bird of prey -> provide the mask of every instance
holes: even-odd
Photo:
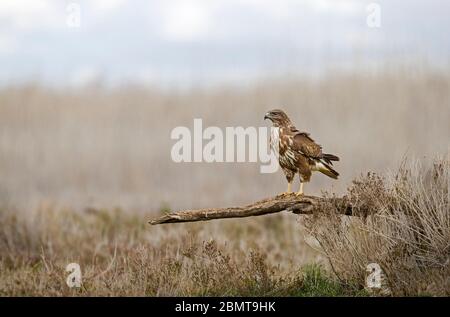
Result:
[[[276,109],[270,111],[265,114],[264,119],[269,119],[272,123],[275,129],[272,129],[270,141],[271,147],[279,157],[279,164],[283,171],[288,182],[287,194],[291,193],[291,187],[295,174],[298,173],[300,177],[300,188],[296,195],[303,195],[303,186],[305,182],[309,182],[313,171],[318,171],[336,180],[340,174],[332,168],[333,161],[340,161],[336,155],[322,153],[322,147],[313,140],[308,133],[299,131],[293,124],[284,111]]]

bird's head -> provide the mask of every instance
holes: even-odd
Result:
[[[285,126],[290,124],[291,122],[289,118],[285,112],[279,109],[275,109],[267,112],[264,117],[264,120],[268,119],[272,122],[275,127]]]

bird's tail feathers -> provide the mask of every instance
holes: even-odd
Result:
[[[333,165],[332,161],[338,161],[340,160],[339,157],[336,156],[332,154],[323,154],[323,157],[322,157],[325,162],[330,165]]]
[[[321,160],[315,163],[316,167],[315,165],[317,171],[319,171],[324,174],[334,179],[338,179],[339,173],[332,168],[325,160]]]

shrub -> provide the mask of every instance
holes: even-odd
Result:
[[[420,295],[450,295],[450,206],[449,202],[450,160],[438,159],[429,167],[417,162],[403,162],[396,173],[386,178],[370,173],[354,181],[348,190],[347,199],[353,204],[354,213],[361,217],[340,217],[332,203],[324,204],[323,211],[306,220],[305,225],[310,234],[316,238],[329,261],[331,268],[340,280],[366,286],[367,264],[378,263],[382,270],[383,287],[380,294],[415,296]]]

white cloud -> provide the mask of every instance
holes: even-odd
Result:
[[[158,21],[157,29],[161,32],[162,37],[170,41],[186,42],[205,39],[235,36],[239,37],[242,33],[247,34],[249,29],[258,30],[259,34],[264,34],[264,27],[271,29],[271,25],[283,28],[303,27],[304,23],[312,17],[323,18],[323,15],[341,17],[355,16],[360,14],[365,17],[364,2],[356,0],[286,0],[282,1],[274,0],[171,0],[164,2],[152,2],[149,12],[149,19]],[[251,24],[254,17],[267,21],[266,25],[256,24]],[[230,19],[230,12],[235,14],[235,17]],[[227,14],[225,19],[223,13]]]
[[[305,4],[318,11],[322,11],[332,13],[347,15],[353,15],[359,12],[363,12],[364,4],[362,1],[348,0],[304,0]]]
[[[90,0],[89,3],[91,6],[93,10],[109,11],[113,11],[118,9],[126,2],[123,0]]]
[[[72,3],[79,4],[83,14],[91,11],[94,15],[98,14],[102,15],[115,11],[123,6],[125,2],[124,0],[105,0],[71,1],[41,0],[0,0],[0,18],[6,25],[15,30],[34,30],[44,28],[66,27],[67,6]]]
[[[283,18],[302,15],[307,11],[313,10],[317,12],[322,12],[345,15],[355,14],[363,8],[364,3],[360,0],[286,0],[282,1],[272,0],[243,0],[239,1],[233,0],[231,1],[225,1],[221,4],[236,4],[243,3],[260,11],[264,12],[268,15],[275,18]]]
[[[5,78],[17,76],[25,78],[39,73],[44,78],[57,79],[73,85],[84,85],[96,81],[100,78],[111,79],[135,78],[144,82],[189,82],[197,78],[237,78],[242,74],[246,77],[256,77],[260,74],[280,72],[288,68],[295,72],[296,67],[306,71],[315,67],[320,68],[324,59],[339,63],[346,58],[353,61],[355,49],[362,56],[381,58],[391,52],[410,50],[439,55],[443,58],[448,55],[450,45],[444,33],[449,24],[440,1],[435,0],[425,3],[415,0],[411,3],[398,0],[383,3],[384,17],[383,28],[375,30],[367,28],[365,22],[367,14],[365,7],[370,1],[358,0],[134,0],[0,0],[0,57],[7,56],[11,63],[3,63],[1,77]],[[81,4],[81,27],[78,31],[67,27],[67,5],[71,2]],[[86,64],[88,65],[66,75],[62,71]],[[139,67],[149,65],[145,71],[138,72]],[[190,45],[200,40],[202,45]]]
[[[163,6],[161,11],[162,15],[162,28],[163,36],[172,41],[191,41],[200,39],[207,35],[208,31],[212,23],[212,7],[207,5],[207,2],[184,0],[186,1],[181,0],[177,1],[169,1]]]
[[[0,18],[8,22],[10,26],[15,28],[26,29],[51,26],[56,24],[58,20],[57,13],[56,2],[47,0],[35,0],[31,1],[23,0],[2,0],[0,3]]]
[[[264,12],[265,15],[275,18],[285,18],[290,16],[295,13],[295,9],[299,3],[299,1],[291,0],[280,1],[272,0],[246,0],[241,2],[249,7],[253,7],[256,10],[260,12]],[[234,6],[240,3],[239,1],[235,1]],[[228,4],[230,3],[225,1],[224,4]]]

